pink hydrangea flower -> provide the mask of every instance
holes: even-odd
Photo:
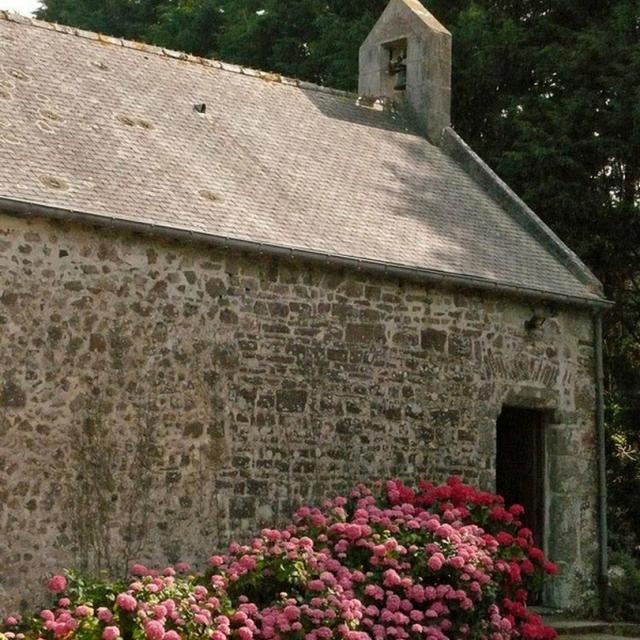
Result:
[[[107,623],[112,620],[112,612],[108,608],[104,607],[98,607],[96,614],[98,619],[103,622]]]
[[[140,577],[148,575],[148,568],[143,565],[139,563],[136,563],[131,567],[130,572],[131,575]]]
[[[440,571],[443,565],[443,557],[439,554],[435,554],[431,556],[427,562],[427,565],[431,571],[435,572]]]
[[[115,626],[106,626],[102,633],[102,640],[116,640],[120,637],[120,632],[119,627]]]
[[[401,585],[402,580],[398,573],[393,569],[389,569],[384,572],[383,577],[383,582],[384,586],[389,587],[393,587]]]
[[[148,640],[163,640],[165,633],[164,625],[160,621],[154,620],[150,620],[145,623],[144,626],[145,635]]]
[[[53,593],[59,593],[64,591],[67,587],[67,580],[64,576],[60,575],[54,575],[48,582],[47,586],[49,590]]]
[[[478,633],[489,640],[554,640],[553,631],[544,627],[540,619],[526,610],[528,581],[555,569],[534,546],[532,534],[517,520],[519,509],[509,510],[499,497],[480,492],[453,478],[445,486],[422,483],[413,491],[398,481],[389,482],[387,499],[361,484],[345,497],[325,501],[322,507],[303,507],[285,529],[264,529],[262,535],[245,544],[232,543],[227,554],[210,557],[210,587],[203,586],[204,575],[180,575],[171,567],[160,572],[135,564],[131,572],[138,575],[126,592],[117,594],[115,606],[98,600],[97,619],[106,626],[119,619],[143,628],[146,640],[180,640],[196,633],[204,640],[275,640],[291,636],[314,640],[444,640],[454,633],[462,639],[476,629],[479,611],[489,610],[485,627]],[[42,610],[36,633],[27,635],[26,640],[35,640],[44,627],[48,640],[72,640],[70,636],[93,613],[91,607],[76,598],[60,598],[57,610]],[[243,587],[269,583],[274,571],[286,579],[308,576],[299,600],[286,593],[259,592],[259,602],[252,601]],[[119,627],[109,626],[103,630],[103,640],[119,640]],[[478,514],[492,513],[483,530],[478,524]],[[495,595],[496,587],[504,590],[489,608],[486,599]],[[183,562],[175,567],[183,574],[192,570]],[[11,630],[6,640],[25,640]]]
[[[120,593],[116,599],[116,603],[118,607],[122,610],[126,612],[133,612],[137,607],[137,602],[135,598],[131,595],[126,593]]]
[[[239,628],[238,628],[237,632],[239,640],[252,640],[253,636],[252,630],[247,627],[248,626],[243,626]]]

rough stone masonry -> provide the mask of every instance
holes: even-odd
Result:
[[[497,417],[504,403],[550,409],[552,423],[547,428],[549,553],[565,570],[549,597],[558,605],[577,601],[591,584],[596,562],[596,480],[592,322],[587,311],[565,308],[535,333],[524,329],[530,305],[485,294],[458,292],[289,261],[36,218],[25,219],[6,213],[0,215],[0,530],[0,610],[38,601],[44,576],[65,567],[122,574],[132,562],[201,561],[233,537],[246,538],[262,524],[285,520],[296,505],[345,490],[362,479],[395,477],[441,480],[453,472],[486,489],[493,489]]]

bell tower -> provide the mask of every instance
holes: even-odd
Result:
[[[451,35],[422,5],[418,0],[391,0],[384,12],[360,48],[359,63],[359,93],[362,97],[391,99],[397,104],[405,103],[413,111],[419,124],[430,141],[435,144],[439,143],[443,129],[450,125],[451,81]]]

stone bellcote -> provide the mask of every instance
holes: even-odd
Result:
[[[451,35],[422,5],[418,0],[391,0],[384,12],[360,48],[359,61],[359,93],[361,97],[392,99],[397,105],[406,104],[416,117],[419,125],[432,143],[439,144],[443,129],[450,125],[451,81]]]

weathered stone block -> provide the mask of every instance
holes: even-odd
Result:
[[[229,514],[231,519],[250,519],[254,517],[256,509],[256,500],[254,496],[235,496],[230,502],[230,509]]]
[[[345,334],[345,341],[348,343],[371,342],[384,342],[385,340],[386,334],[384,325],[378,324],[356,324],[350,323],[346,325]]]
[[[106,352],[107,346],[107,342],[103,335],[97,334],[90,334],[89,347],[90,351],[102,353]]]
[[[206,280],[205,289],[206,293],[212,298],[216,299],[225,294],[227,290],[226,284],[221,279],[217,278],[210,278]]]
[[[447,339],[447,333],[444,331],[428,328],[421,331],[421,348],[436,351],[441,353],[445,351]]]
[[[231,325],[235,325],[239,323],[239,319],[238,314],[234,311],[230,309],[222,309],[220,312],[220,319],[221,323]]]
[[[25,407],[26,403],[26,391],[13,380],[9,379],[6,379],[0,386],[0,407],[16,409]]]
[[[198,438],[203,435],[204,430],[204,426],[201,422],[195,421],[187,424],[184,429],[184,433],[185,437],[190,438]]]
[[[282,389],[276,392],[276,406],[279,411],[288,412],[302,412],[305,408],[308,397],[308,393],[306,390],[298,389]]]
[[[458,332],[452,332],[449,336],[449,352],[451,356],[469,357],[472,352],[472,341],[470,336],[462,334]]]

